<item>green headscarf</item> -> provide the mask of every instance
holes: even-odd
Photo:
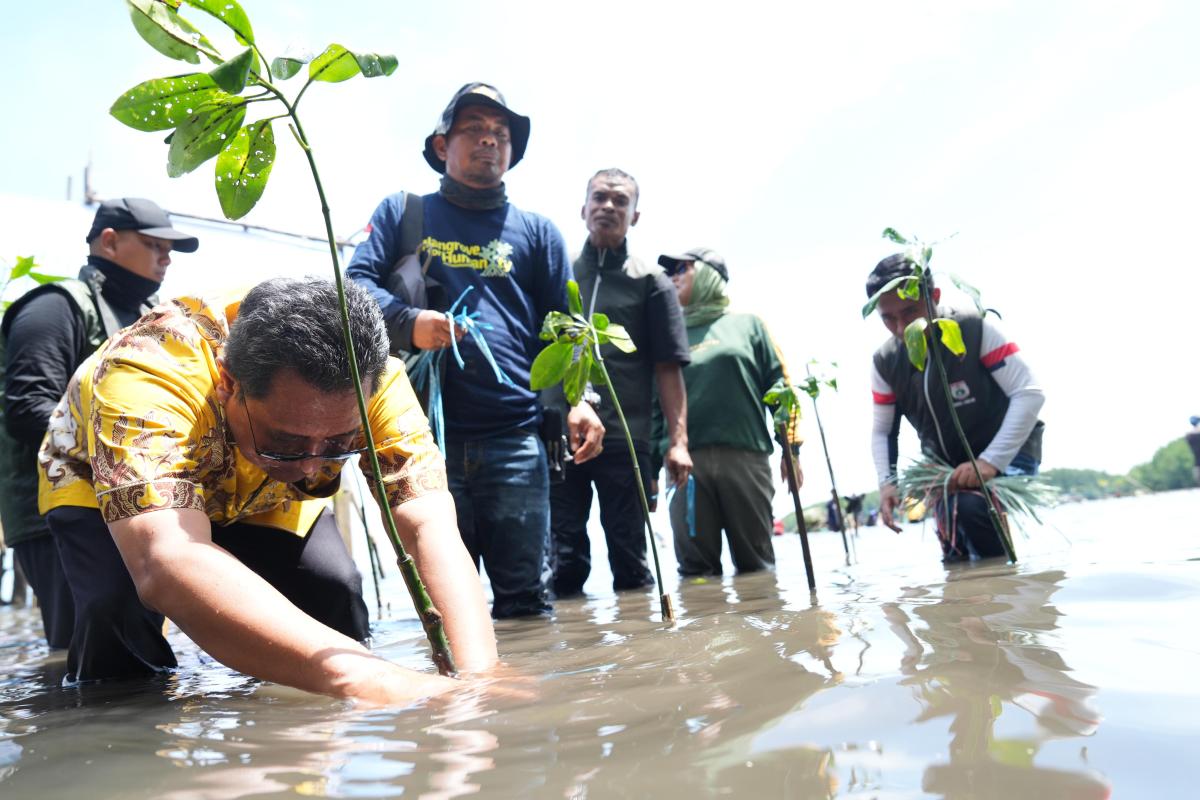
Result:
[[[688,328],[710,323],[726,313],[730,298],[726,294],[727,283],[716,270],[702,260],[695,260],[694,265],[694,276],[692,290],[689,302],[684,308],[685,324]]]

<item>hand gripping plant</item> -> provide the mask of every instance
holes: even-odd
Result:
[[[797,471],[787,433],[788,427],[799,407],[799,401],[794,387],[781,378],[771,387],[763,398],[763,402],[774,408],[773,419],[777,439],[781,445],[788,478],[789,487],[793,500],[797,528],[800,536],[807,581],[811,592],[815,592],[815,578],[804,513],[799,495],[799,486],[796,479]]]
[[[580,402],[589,383],[595,386],[605,386],[621,424],[631,459],[654,563],[662,617],[667,623],[675,620],[670,596],[665,592],[649,507],[631,433],[600,351],[600,345],[610,343],[623,352],[633,353],[636,347],[623,327],[610,321],[606,314],[597,312],[588,317],[584,315],[578,284],[574,281],[568,281],[568,313],[552,311],[545,318],[540,338],[551,342],[536,357],[531,367],[531,388],[536,391],[562,383],[568,405],[575,406]]]
[[[1004,548],[1009,561],[1015,563],[1017,559],[1008,529],[994,493],[984,480],[955,408],[954,401],[941,350],[937,345],[937,338],[952,355],[962,358],[966,351],[960,326],[956,320],[938,316],[933,297],[932,275],[929,264],[933,254],[932,246],[914,238],[910,241],[890,227],[883,231],[883,237],[907,248],[905,254],[912,271],[911,275],[894,278],[873,295],[863,307],[863,317],[867,318],[875,309],[881,297],[894,290],[902,299],[923,301],[927,315],[915,320],[906,327],[903,339],[909,359],[916,369],[924,372],[928,358],[932,356],[954,428],[987,502],[989,518]],[[981,316],[988,312],[982,305],[979,291],[952,274],[952,282],[972,298]]]
[[[277,155],[272,123],[284,120],[308,162],[322,210],[342,317],[343,331],[378,501],[387,533],[396,551],[399,566],[433,650],[433,658],[441,674],[454,674],[455,668],[441,619],[404,547],[385,501],[386,494],[363,396],[357,358],[351,343],[343,280],[330,213],[313,152],[297,113],[302,97],[316,83],[339,83],[360,74],[367,78],[391,75],[398,65],[395,56],[353,52],[333,43],[315,57],[279,57],[269,62],[257,44],[249,19],[237,0],[125,0],[138,35],[164,56],[198,65],[202,57],[214,65],[212,69],[145,81],[124,92],[113,104],[109,112],[122,123],[144,132],[170,130],[167,170],[171,178],[186,174],[215,157],[215,187],[224,216],[232,220],[245,216],[261,198]],[[230,30],[241,50],[227,59],[205,35],[179,13],[184,5],[212,16]],[[292,79],[307,65],[307,78],[290,100],[274,82]],[[276,110],[245,125],[248,110],[255,105]]]

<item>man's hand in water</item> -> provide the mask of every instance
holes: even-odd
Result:
[[[895,532],[900,533],[901,529],[894,520],[894,510],[899,507],[900,500],[898,491],[895,484],[889,482],[880,487],[880,519],[884,525]]]

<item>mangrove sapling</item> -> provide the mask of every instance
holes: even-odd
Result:
[[[316,57],[288,56],[268,61],[258,45],[248,17],[237,0],[126,0],[135,29],[149,45],[170,58],[198,65],[202,56],[216,66],[212,69],[145,81],[124,92],[113,104],[109,113],[127,126],[148,132],[169,130],[167,172],[172,177],[182,176],[215,157],[215,189],[224,215],[231,220],[241,218],[255,206],[263,194],[277,154],[272,124],[283,119],[306,157],[321,207],[341,310],[343,333],[381,516],[417,612],[432,647],[435,664],[441,674],[454,674],[455,668],[442,621],[402,543],[386,501],[386,494],[362,391],[358,360],[351,341],[343,278],[329,208],[313,152],[297,111],[304,94],[316,83],[338,83],[360,74],[367,78],[391,75],[398,66],[395,56],[355,52],[333,43]],[[178,12],[184,4],[204,12],[221,22],[243,49],[227,59],[196,27]],[[292,79],[308,64],[307,78],[291,100],[272,82]],[[256,103],[277,111],[244,125],[248,108]]]
[[[815,578],[808,536],[807,526],[799,494],[796,465],[787,433],[789,425],[798,411],[799,403],[794,387],[781,378],[771,387],[763,398],[764,403],[773,407],[773,420],[777,438],[783,450],[783,460],[786,467],[789,489],[792,496],[798,532],[800,536],[807,581],[811,592],[815,592]]]
[[[610,322],[607,315],[597,312],[585,317],[577,283],[571,279],[568,283],[568,313],[552,310],[545,318],[540,338],[550,342],[532,362],[530,384],[535,391],[561,384],[568,404],[573,407],[581,401],[589,384],[606,387],[621,426],[629,451],[653,558],[663,620],[667,622],[675,621],[671,598],[665,591],[648,502],[632,436],[600,350],[601,345],[610,343],[625,354],[635,352],[636,348],[623,326]]]
[[[933,254],[932,246],[914,238],[910,241],[890,227],[883,231],[882,237],[906,247],[905,257],[912,268],[910,275],[892,279],[871,296],[863,309],[863,317],[867,318],[874,311],[881,297],[894,290],[902,299],[924,302],[926,315],[913,320],[905,329],[903,338],[908,358],[915,368],[923,372],[930,357],[934,363],[945,397],[949,416],[986,502],[989,518],[1009,561],[1015,563],[1017,558],[998,500],[983,477],[954,405],[954,400],[941,350],[937,345],[939,339],[944,347],[959,358],[965,357],[966,349],[959,323],[951,318],[939,317],[933,297],[932,275],[929,264]],[[952,281],[971,297],[982,317],[988,312],[981,304],[979,291],[951,274]],[[934,337],[936,329],[940,333],[937,341]]]
[[[40,272],[33,256],[18,256],[12,266],[8,270],[6,274],[0,269],[0,313],[6,310],[14,300],[5,299],[10,287],[23,279],[29,279],[39,285],[56,282],[64,280],[64,276],[51,275]]]
[[[813,360],[806,365],[806,380],[797,387],[806,393],[811,399],[813,405],[814,417],[817,424],[831,485],[831,493],[836,513],[837,522],[841,532],[845,554],[849,565],[851,557],[844,511],[840,495],[837,488],[826,437],[819,411],[817,399],[820,394],[822,384],[837,392],[837,379],[813,375],[812,367],[817,361]],[[831,363],[831,367],[836,368],[836,363]]]

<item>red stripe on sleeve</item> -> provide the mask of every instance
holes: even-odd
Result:
[[[981,359],[981,363],[986,369],[991,369],[997,366],[1001,363],[1009,356],[1019,351],[1017,343],[1009,342],[984,355]]]
[[[892,405],[896,403],[896,398],[894,394],[886,394],[874,391],[872,391],[873,399],[874,403],[880,405]]]

